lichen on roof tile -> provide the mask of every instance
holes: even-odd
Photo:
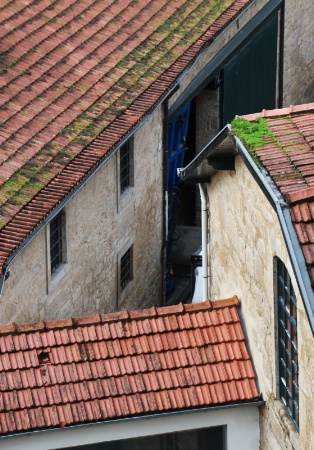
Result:
[[[314,209],[313,193],[314,183],[314,158],[313,154],[314,144],[314,103],[301,105],[253,114],[244,116],[232,122],[232,130],[244,143],[249,149],[257,164],[265,168],[289,206],[293,225],[304,256],[313,289],[314,287],[314,261],[313,257],[314,251],[314,235],[313,231],[314,217],[312,213]]]
[[[1,113],[2,124],[0,130],[0,237],[6,234],[6,225],[10,224],[18,230],[22,223],[20,212],[28,209],[30,202],[38,206],[41,213],[39,219],[29,225],[19,240],[20,244],[49,213],[119,142],[147,114],[151,111],[198,55],[226,25],[232,21],[251,0],[235,0],[207,1],[203,0],[121,1],[116,2],[91,0],[84,2],[73,0],[58,2],[13,0],[0,7],[0,21],[1,53],[0,57]],[[67,186],[61,196],[53,193],[55,179]],[[17,246],[11,246],[0,259],[1,266]],[[49,186],[52,202],[42,201]]]

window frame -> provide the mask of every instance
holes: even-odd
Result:
[[[117,206],[118,212],[126,206],[131,200],[133,196],[134,188],[135,173],[134,154],[134,138],[132,137],[123,144],[119,149],[117,153],[116,163],[117,169]],[[123,164],[126,160],[126,166],[123,168]],[[123,152],[127,151],[127,153]]]
[[[60,212],[51,220],[50,224],[50,271],[52,276],[56,272],[63,261],[63,231],[62,216]]]
[[[119,152],[119,181],[120,197],[130,188],[134,186],[134,139],[129,139],[120,147]]]
[[[133,279],[133,245],[131,245],[121,257],[120,260],[120,288],[121,292],[125,290],[127,286]]]
[[[127,298],[128,298],[134,286],[135,280],[135,245],[134,247],[135,238],[133,235],[125,244],[121,249],[117,256],[117,303],[116,307],[119,308],[125,300]],[[128,254],[128,264],[129,268],[128,272],[129,274],[125,283],[123,281],[123,258]]]
[[[298,353],[297,301],[289,272],[280,258],[276,257],[274,266],[275,268],[275,290],[277,314],[277,337],[278,379],[278,396],[283,404],[297,431],[299,431],[299,376]]]
[[[46,228],[46,242],[47,280],[47,292],[48,294],[55,288],[58,283],[63,277],[67,271],[67,242],[66,219],[66,214],[63,208],[59,213],[55,215]],[[59,256],[59,261],[57,265],[53,267],[52,260],[52,243],[51,239],[52,225],[56,219],[59,221],[59,234],[58,239],[60,247]]]

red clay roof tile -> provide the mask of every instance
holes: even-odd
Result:
[[[257,155],[289,205],[291,216],[295,231],[303,252],[311,282],[314,289],[314,180],[313,172],[314,163],[314,102],[306,105],[301,105],[280,109],[244,116],[248,121],[254,121],[259,117],[264,117],[273,136],[265,141],[264,145],[254,150]]]
[[[61,427],[69,425],[154,412],[254,400],[259,398],[253,368],[247,352],[238,314],[235,310],[239,302],[230,299],[219,302],[220,306],[210,302],[191,306],[185,305],[147,310],[147,314],[133,312],[113,315],[92,316],[78,320],[63,322],[66,328],[60,327],[61,321],[41,323],[40,327],[25,325],[12,328],[11,335],[8,327],[0,327],[1,368],[0,381],[0,426],[2,434],[56,426]],[[103,326],[108,327],[109,322],[112,333],[105,338],[97,333]],[[162,317],[167,320],[169,326],[162,330],[154,324]],[[133,339],[127,338],[122,331],[126,329],[133,329]],[[29,344],[23,347],[15,344],[24,342]],[[235,332],[238,327],[241,331]]]
[[[68,0],[59,6],[31,0],[26,4],[21,0],[13,0],[1,7],[0,33],[3,56],[0,62],[1,113],[0,142],[0,241],[3,245],[0,260],[1,269],[9,256],[52,210],[62,200],[83,180],[156,105],[203,50],[252,0],[225,0],[219,7],[204,0],[174,0],[125,2],[121,0],[116,2],[89,0],[83,3],[76,0]],[[17,231],[14,240],[11,229]]]

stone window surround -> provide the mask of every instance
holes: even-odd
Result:
[[[62,261],[53,273],[51,273],[51,263],[50,240],[50,227],[51,221],[46,227],[46,261],[47,283],[47,294],[51,293],[69,270],[69,266],[67,263],[67,237],[66,216],[66,212],[64,207],[59,213],[61,217],[62,249]]]

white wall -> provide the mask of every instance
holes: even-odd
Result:
[[[6,439],[0,441],[0,449],[7,450],[50,450],[58,448],[68,448],[88,444],[160,434],[223,425],[227,426],[227,450],[259,450],[259,427],[258,406],[233,407],[186,413],[174,413],[159,417],[151,416],[140,419],[127,420],[73,428],[65,428],[54,431],[38,432]]]

